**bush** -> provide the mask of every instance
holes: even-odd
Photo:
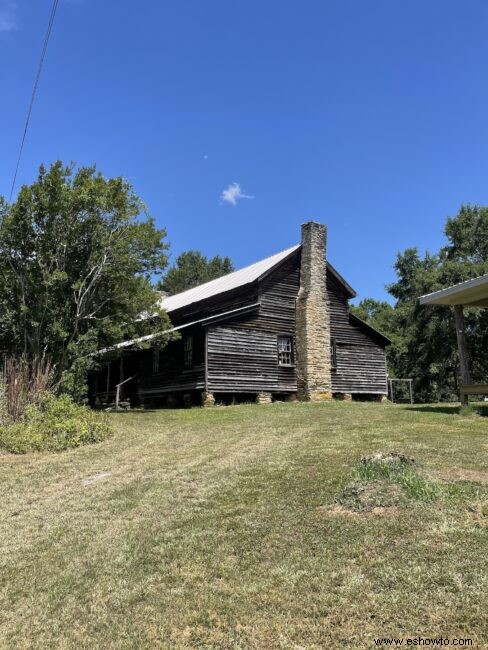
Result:
[[[56,396],[47,392],[38,398],[37,402],[26,406],[23,417],[19,420],[2,423],[0,427],[0,448],[13,453],[26,453],[32,451],[59,451],[90,443],[100,442],[111,434],[111,429],[107,417],[102,414],[93,412],[89,408],[75,404],[68,395]]]

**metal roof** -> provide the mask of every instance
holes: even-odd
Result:
[[[167,312],[171,312],[233,289],[249,284],[261,278],[302,247],[298,244],[276,254],[236,271],[183,292],[171,296],[163,297],[158,304]],[[356,297],[356,293],[353,289],[328,261],[327,268],[344,287],[350,298]]]
[[[244,268],[175,295],[162,298],[159,305],[169,313],[181,308],[214,296],[251,283],[257,280],[299,249],[301,245],[296,245],[272,256]]]
[[[488,274],[457,284],[442,290],[437,291],[420,297],[420,304],[451,305],[461,305],[483,307],[488,307]]]

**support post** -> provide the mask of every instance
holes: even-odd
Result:
[[[121,354],[119,364],[119,386],[121,386],[124,382],[125,377],[124,376],[124,368],[123,357]],[[118,400],[122,396],[123,392],[123,388],[119,391]]]
[[[107,369],[106,388],[106,401],[108,404],[108,398],[110,387],[110,375],[111,365],[111,361],[109,361],[108,364]]]
[[[454,305],[454,310],[456,330],[460,367],[461,385],[467,385],[471,384],[469,357],[466,338],[464,314],[462,305]],[[460,400],[462,405],[468,405],[468,396],[461,393]]]
[[[204,347],[204,387],[205,393],[209,393],[208,382],[208,330],[206,327],[204,331],[205,332]]]

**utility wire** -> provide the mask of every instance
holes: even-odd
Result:
[[[29,123],[34,102],[43,65],[53,25],[59,1],[60,0],[53,0],[47,29],[40,57],[34,84],[26,119],[22,138],[18,157],[9,197],[9,204],[11,201],[17,177],[25,141],[28,129]]]

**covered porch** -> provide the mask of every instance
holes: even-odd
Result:
[[[454,312],[457,340],[459,355],[461,380],[460,397],[461,404],[467,404],[469,395],[488,395],[488,383],[482,384],[473,384],[471,380],[470,362],[466,336],[464,313],[464,307],[488,308],[488,274],[487,274],[420,297],[420,304],[427,305],[449,305],[453,307]]]

